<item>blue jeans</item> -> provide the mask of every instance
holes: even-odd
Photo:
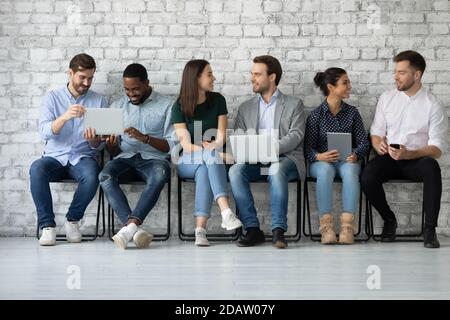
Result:
[[[184,153],[177,166],[178,174],[181,178],[191,178],[195,179],[196,186],[195,197],[195,207],[194,216],[198,216],[209,217],[213,201],[221,197],[228,197],[226,167],[219,155],[215,150],[212,151],[204,150],[192,153]]]
[[[361,168],[361,163],[350,163],[343,161],[332,163],[321,161],[317,161],[310,164],[309,172],[310,176],[317,179],[316,192],[316,196],[319,213],[320,216],[332,212],[333,180],[337,175],[342,178],[343,183],[342,192],[343,212],[354,214],[356,213],[360,192],[359,176]]]
[[[299,178],[298,172],[295,163],[286,157],[281,157],[278,166],[278,170],[274,170],[277,164],[271,164],[268,171],[274,174],[266,175],[261,174],[262,167],[257,164],[235,164],[230,168],[229,175],[232,191],[239,213],[240,217],[245,229],[252,227],[259,227],[259,222],[257,218],[257,213],[254,204],[254,200],[250,188],[250,182],[267,179],[269,183],[270,193],[270,202],[272,213],[272,230],[276,228],[281,228],[286,231],[288,230],[287,221],[288,197],[288,182]]]
[[[156,203],[165,184],[170,177],[170,166],[167,161],[155,159],[150,159],[146,160],[141,158],[140,154],[137,154],[130,158],[119,158],[108,162],[98,176],[102,188],[110,205],[116,213],[122,223],[126,224],[129,218],[133,218],[138,220],[142,224],[144,220]],[[119,185],[119,177],[130,170],[132,170],[146,182],[144,189],[133,211],[132,211],[125,195]]]
[[[52,197],[49,182],[55,182],[62,179],[71,178],[77,181],[78,185],[75,192],[66,217],[68,221],[77,221],[81,220],[87,207],[96,194],[98,183],[97,175],[100,169],[96,160],[89,157],[83,157],[74,167],[69,163],[64,167],[57,159],[50,157],[42,157],[32,163],[29,173],[30,175],[30,186],[32,197],[36,207],[38,218],[38,224],[39,228],[52,227],[56,227],[55,216],[53,210]]]

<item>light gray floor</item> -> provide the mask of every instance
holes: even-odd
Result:
[[[231,243],[215,243],[209,248],[196,248],[192,242],[182,242],[174,238],[166,242],[154,242],[149,249],[139,250],[133,247],[125,251],[116,248],[113,243],[104,239],[74,245],[59,241],[55,247],[40,247],[35,238],[0,238],[0,299],[7,299],[450,299],[450,238],[440,237],[442,249],[424,249],[422,243],[399,243],[381,244],[372,242],[347,246],[325,246],[302,239],[301,243],[291,244],[287,250],[273,249],[270,244],[252,248],[240,248]],[[381,288],[370,290],[367,285],[368,278],[375,279],[379,276]],[[376,271],[366,272],[371,264]]]

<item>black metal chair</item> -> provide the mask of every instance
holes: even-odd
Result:
[[[289,181],[289,184],[296,183],[297,185],[297,190],[296,194],[297,198],[296,205],[296,230],[294,234],[286,234],[285,236],[286,240],[288,240],[296,242],[300,241],[301,237],[301,232],[302,228],[301,223],[302,218],[301,215],[301,191],[302,187],[301,186],[302,184],[300,179],[297,179]],[[267,242],[272,241],[272,235],[266,234],[265,235],[265,241]],[[268,183],[268,182],[268,179],[260,180],[249,182],[252,183]],[[240,236],[242,239],[242,232],[240,232]],[[239,213],[237,209],[236,210],[238,215],[240,214]]]
[[[104,197],[103,190],[99,188],[98,202],[97,206],[96,225],[94,234],[90,234],[82,235],[82,241],[93,241],[98,237],[102,237],[105,233],[106,230],[105,225],[105,215],[104,200],[103,202]],[[51,181],[51,183],[70,183],[75,184],[79,183],[75,180],[70,178],[60,179],[62,180]],[[67,236],[63,234],[56,234],[56,241],[65,241]],[[103,232],[99,233],[99,227],[100,213],[102,216],[102,231]],[[39,240],[40,234],[40,229],[37,225],[36,236]]]
[[[403,242],[423,242],[423,237],[425,221],[425,214],[424,205],[422,199],[422,209],[421,228],[419,233],[405,234],[396,234],[396,241]],[[376,241],[381,241],[380,236],[382,234],[375,234],[374,232],[373,217],[372,206],[369,200],[366,197],[366,205],[367,209],[370,228],[370,236]],[[386,183],[400,184],[404,184],[421,183],[416,181],[405,179],[392,179],[385,182]],[[371,148],[368,153],[366,162],[368,163],[370,160],[370,155],[374,153],[371,143]],[[370,140],[370,133],[369,135],[369,142]]]
[[[94,234],[88,234],[82,236],[82,241],[94,241],[97,237],[101,237],[106,233],[105,218],[104,195],[103,190],[99,186],[99,192],[97,206],[96,225]],[[62,179],[58,180],[50,181],[52,183],[68,183],[77,184],[78,182],[74,179],[67,176]],[[102,150],[99,155],[100,161],[100,169],[103,168],[104,162],[104,151]],[[66,236],[61,234],[57,234],[56,239],[58,241],[66,241]],[[103,232],[99,233],[99,227],[100,213],[102,216],[102,231]],[[40,232],[39,225],[38,227],[37,225],[36,236],[39,240]]]
[[[184,241],[191,241],[195,240],[195,233],[186,233],[183,231],[182,220],[182,215],[183,217],[182,210],[182,183],[195,183],[195,179],[182,178],[177,175],[178,183],[178,188],[177,192],[178,200],[178,234],[180,239]],[[208,234],[208,239],[212,241],[221,241],[219,240],[234,241],[239,238],[239,231],[234,229],[233,233],[222,233]]]
[[[308,182],[316,183],[318,179],[308,176],[309,171],[308,167],[308,163],[305,156],[306,170],[307,175],[304,184],[304,190],[303,205],[304,209],[303,222],[303,232],[305,236],[309,237],[313,241],[321,241],[321,234],[313,234],[311,224],[311,217],[309,199]],[[360,188],[359,204],[358,219],[358,227],[357,231],[355,235],[355,241],[366,241],[370,240],[371,236],[371,229],[368,205],[367,198],[366,201],[365,224],[365,228],[366,238],[356,238],[361,234],[362,214],[362,199],[363,195],[362,188]],[[342,179],[339,177],[335,177],[333,183],[342,183]],[[361,169],[361,175],[366,161],[362,160]],[[308,232],[306,232],[306,224],[305,219],[308,218]]]
[[[167,215],[167,219],[166,232],[161,234],[153,234],[153,240],[165,241],[169,239],[170,235],[170,223],[171,201],[171,177],[166,181],[168,189],[167,198],[167,208],[168,212]],[[146,182],[133,170],[130,170],[120,176],[119,177],[119,184],[136,185],[145,185]],[[108,236],[112,241],[112,237],[116,232],[114,224],[114,211],[108,203]]]

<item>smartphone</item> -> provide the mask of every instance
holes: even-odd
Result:
[[[398,144],[390,144],[390,147],[397,149],[400,149],[400,145]]]

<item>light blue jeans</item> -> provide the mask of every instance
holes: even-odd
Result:
[[[316,192],[316,196],[319,213],[320,216],[332,212],[333,194],[333,181],[336,176],[341,177],[343,182],[342,193],[343,212],[354,214],[356,213],[360,192],[360,187],[359,176],[361,168],[361,163],[350,163],[343,161],[332,163],[321,161],[317,161],[310,164],[309,171],[310,176],[317,179]]]
[[[227,182],[227,176],[226,167],[219,155],[215,150],[212,151],[204,150],[192,153],[183,153],[183,156],[179,160],[177,167],[178,175],[182,178],[191,178],[195,179],[196,186],[195,195],[195,209],[194,216],[209,217],[213,201],[221,197],[228,197]]]

